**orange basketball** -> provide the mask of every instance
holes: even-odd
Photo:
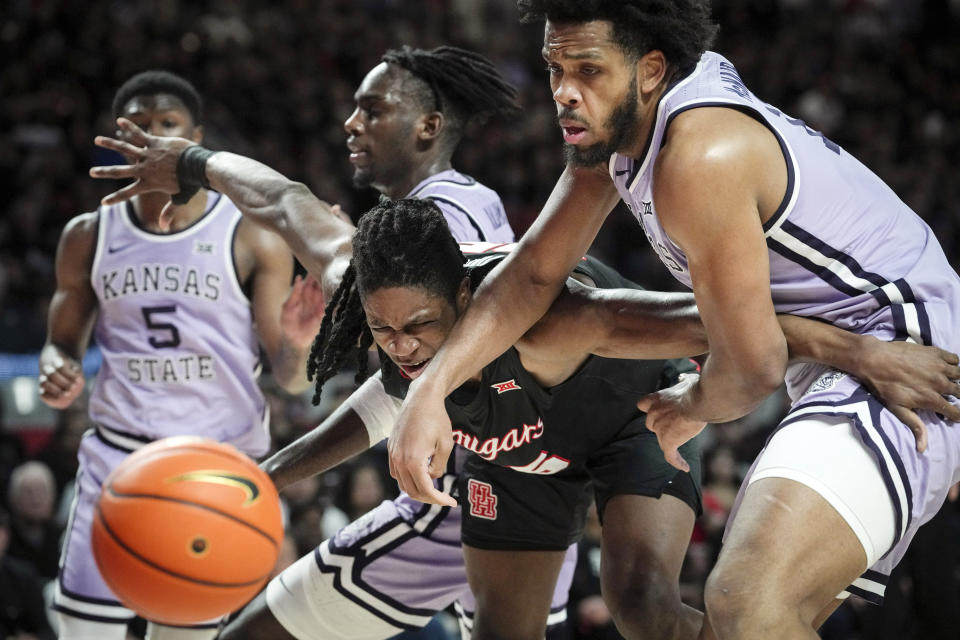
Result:
[[[94,555],[104,579],[123,604],[151,621],[184,625],[212,621],[241,607],[262,588],[275,564],[284,535],[278,493],[267,475],[249,458],[229,445],[198,437],[172,437],[152,443],[132,454],[105,479],[92,525],[92,544]]]

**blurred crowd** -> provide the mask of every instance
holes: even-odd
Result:
[[[353,108],[352,95],[361,78],[386,49],[406,44],[427,48],[449,43],[475,49],[492,58],[519,90],[525,114],[513,122],[493,121],[470,131],[453,164],[499,191],[518,233],[530,225],[562,168],[560,141],[540,52],[541,25],[519,25],[513,0],[154,0],[126,1],[6,0],[0,10],[0,175],[7,186],[0,195],[0,355],[37,353],[45,338],[45,313],[54,286],[53,263],[59,232],[72,216],[91,209],[113,186],[88,179],[87,168],[112,158],[92,145],[93,136],[114,131],[110,106],[114,90],[134,72],[163,67],[190,78],[205,98],[206,145],[251,156],[296,179],[355,217],[376,201],[374,191],[356,192],[350,183],[342,124]],[[733,61],[753,93],[820,130],[878,173],[935,231],[954,267],[960,266],[960,186],[954,166],[960,156],[960,37],[960,3],[955,0],[714,0],[721,33],[715,48]],[[55,574],[58,544],[70,498],[79,436],[87,426],[84,407],[77,405],[29,431],[9,426],[14,409],[8,400],[0,435],[0,599],[26,619],[36,615],[31,589],[10,586],[36,583],[38,589]],[[823,635],[840,640],[864,638],[956,637],[958,604],[956,548],[960,533],[957,509],[949,503],[888,590],[888,605],[881,610],[850,602],[831,620]],[[689,604],[702,607],[702,581],[715,558],[726,517],[743,473],[786,406],[780,395],[746,418],[708,431],[704,505],[682,579]],[[292,488],[285,496],[290,522],[286,555],[290,560],[395,491],[376,450],[355,463]],[[593,251],[649,288],[676,289],[627,211],[613,212]],[[589,527],[571,605],[570,633],[577,638],[617,638],[598,595],[596,529]],[[334,398],[317,407],[269,388],[278,447],[309,429],[336,405]],[[339,386],[341,397],[352,389],[349,376]]]

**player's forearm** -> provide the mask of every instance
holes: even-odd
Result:
[[[426,370],[416,381],[421,394],[430,389],[434,399],[444,398],[473,374],[513,345],[549,309],[573,268],[589,247],[604,219],[619,198],[603,168],[576,169],[568,167],[561,176],[537,220],[526,233],[515,251],[493,270],[477,290],[470,305]]]
[[[67,291],[58,290],[52,297],[48,313],[48,331],[46,343],[40,357],[41,363],[66,356],[79,362],[86,352],[96,316],[96,308],[87,300],[93,296],[80,295]]]
[[[693,404],[690,415],[706,422],[720,423],[740,418],[754,409],[782,384],[787,361],[787,345],[781,334],[779,340],[775,337],[768,340],[758,339],[752,347],[737,354],[721,353],[712,350],[704,365],[699,381],[692,394]]]
[[[592,306],[595,314],[594,319],[601,339],[593,350],[595,354],[611,358],[665,359],[700,355],[708,350],[706,331],[701,323],[693,294],[644,291],[629,289],[591,289],[586,292],[588,304]]]
[[[833,326],[817,320],[789,315],[778,315],[778,320],[788,344],[789,350],[789,358],[791,362],[815,362],[825,364],[840,370],[856,374],[860,370],[864,352],[865,337]]]
[[[356,413],[345,405],[341,405],[335,412],[316,428],[262,462],[261,466],[270,476],[278,490],[298,481],[326,471],[369,448],[371,444],[366,429]]]
[[[226,152],[219,152],[209,158],[206,165],[206,176],[212,187],[228,196],[248,218],[280,234],[310,273],[323,283],[325,292],[334,290],[349,258],[353,227],[333,213],[330,205],[316,197],[305,185],[291,180],[267,166],[249,158]]]

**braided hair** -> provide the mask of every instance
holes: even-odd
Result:
[[[412,93],[425,111],[441,111],[447,120],[449,146],[458,142],[466,126],[472,122],[481,122],[494,115],[508,117],[517,115],[521,109],[517,101],[517,89],[505,80],[491,61],[478,53],[451,46],[443,46],[428,50],[406,47],[389,50],[381,57],[382,61],[405,69],[421,81]]]
[[[308,379],[315,380],[314,404],[319,403],[323,384],[337,373],[352,357],[359,368],[355,381],[360,384],[367,375],[367,351],[373,342],[361,301],[368,294],[385,287],[418,288],[455,304],[457,293],[464,276],[464,258],[439,208],[429,200],[403,199],[394,201],[383,201],[361,217],[352,240],[353,256],[340,285],[328,304],[319,332],[313,343],[307,365]]]
[[[668,62],[681,71],[692,68],[712,44],[718,29],[712,19],[709,0],[517,0],[522,22],[532,22],[545,19],[559,23],[581,23],[596,20],[609,21],[612,25],[612,38],[631,59],[638,59],[653,49],[662,51]]]

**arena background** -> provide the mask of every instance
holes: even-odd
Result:
[[[0,12],[0,173],[2,177],[0,229],[0,493],[10,506],[6,480],[15,465],[38,458],[54,471],[56,504],[45,526],[52,541],[59,533],[70,494],[77,434],[86,427],[82,405],[58,415],[36,399],[36,354],[44,341],[46,309],[54,286],[53,261],[60,230],[74,214],[92,209],[113,186],[88,179],[87,169],[112,157],[91,144],[95,135],[114,131],[109,107],[115,90],[133,72],[163,67],[192,79],[205,99],[206,146],[247,154],[308,185],[320,197],[339,204],[355,218],[375,201],[374,191],[357,192],[351,187],[342,123],[353,108],[352,95],[361,78],[386,49],[405,44],[428,48],[447,43],[475,49],[492,58],[521,92],[524,116],[474,128],[461,146],[454,165],[500,192],[515,229],[522,233],[537,214],[562,167],[561,141],[540,53],[542,25],[520,25],[512,0],[246,0],[233,2],[4,0]],[[721,29],[716,49],[734,62],[752,92],[819,129],[873,169],[933,227],[955,269],[960,261],[960,186],[956,166],[960,156],[960,2],[952,0],[717,0],[712,4]],[[955,504],[949,504],[925,537],[922,532],[883,609],[846,604],[823,632],[827,638],[956,638],[960,633],[957,556],[960,522]],[[781,395],[744,420],[711,430],[705,514],[693,542],[683,578],[686,598],[700,606],[702,580],[714,557],[732,490],[785,405]],[[396,488],[383,473],[381,456],[374,455],[290,492],[292,542],[305,552],[344,516],[351,517]],[[593,251],[648,288],[678,288],[655,258],[630,214],[620,207],[610,217]],[[592,613],[597,593],[588,560],[596,555],[595,542],[587,539],[571,611],[572,635],[593,638],[617,637]],[[277,444],[291,440],[330,410],[274,391],[267,376]],[[37,549],[33,560],[42,579],[48,579],[52,560],[49,546]],[[95,349],[84,364],[90,373],[97,365]]]

